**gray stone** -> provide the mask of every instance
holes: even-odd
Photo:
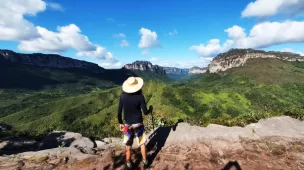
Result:
[[[95,141],[97,149],[98,148],[104,148],[106,145],[106,143],[101,141]]]
[[[285,140],[289,140],[289,138],[296,139],[304,139],[304,122],[287,116],[283,116],[279,117],[274,117],[267,119],[262,119],[257,123],[249,125],[245,127],[228,127],[220,125],[216,125],[212,124],[207,127],[192,126],[187,123],[179,123],[175,131],[171,130],[166,141],[166,146],[172,144],[181,143],[188,144],[192,144],[201,141],[206,141],[217,140],[226,141],[229,143],[240,143],[240,141],[244,139],[251,140],[261,140],[262,138],[273,137],[278,136]],[[255,129],[255,133],[253,133],[253,129]],[[238,146],[240,150],[242,148]]]
[[[42,142],[41,149],[47,149],[59,147],[75,147],[92,148],[94,147],[94,143],[88,138],[82,136],[81,134],[77,133],[60,131],[56,131],[47,135]]]

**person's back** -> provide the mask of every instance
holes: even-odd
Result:
[[[141,110],[142,110],[144,114],[148,114],[150,112],[148,111],[146,106],[145,99],[141,91],[137,91],[139,92],[129,94],[124,92],[121,94],[119,104],[119,113],[121,113],[123,109],[124,115],[125,124],[131,125],[134,124],[143,123],[142,113]],[[122,123],[122,119],[118,121],[120,122],[120,125]],[[120,117],[122,116],[120,115],[119,115]]]

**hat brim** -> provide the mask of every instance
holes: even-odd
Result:
[[[129,82],[125,81],[122,86],[122,90],[127,93],[134,93],[138,91],[143,87],[144,83],[143,79],[139,77],[134,77],[137,81],[138,83],[134,85],[131,85],[127,83]]]

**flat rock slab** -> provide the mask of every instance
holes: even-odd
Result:
[[[258,123],[248,125],[245,127],[228,127],[212,124],[205,128],[204,127],[192,126],[186,123],[180,123],[175,127],[160,127],[150,134],[147,142],[148,158],[152,164],[150,169],[184,169],[220,169],[231,166],[239,166],[244,169],[271,170],[287,169],[304,170],[304,122],[284,116],[260,120]],[[55,137],[55,141],[70,141],[70,147],[62,148],[56,148],[38,151],[26,152],[14,155],[4,156],[0,157],[0,169],[35,169],[82,170],[86,169],[90,170],[95,169],[124,169],[125,159],[125,153],[123,149],[122,140],[118,138],[109,138],[102,141],[96,141],[95,144],[79,134],[68,132]],[[140,150],[136,148],[136,141],[131,157],[134,163],[140,163],[141,157]],[[96,151],[91,144],[91,142],[98,147]],[[143,168],[142,164],[135,164],[141,169]],[[79,141],[75,145],[71,144],[76,141]]]
[[[238,142],[243,139],[258,140],[267,137],[274,137],[289,138],[304,139],[304,122],[296,119],[291,118],[287,116],[283,116],[281,117],[275,117],[267,119],[262,119],[257,123],[249,125],[245,127],[229,127],[218,125],[211,124],[207,127],[192,126],[187,123],[179,123],[176,128],[166,129],[161,127],[155,131],[156,136],[158,132],[160,137],[164,139],[167,146],[173,143],[195,143],[201,141],[205,141],[217,139],[222,140],[233,142]],[[167,130],[169,132],[164,133],[163,130]]]

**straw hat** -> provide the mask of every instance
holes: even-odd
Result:
[[[123,84],[122,88],[124,92],[129,93],[134,93],[138,91],[143,87],[144,83],[143,79],[139,77],[129,77]]]

